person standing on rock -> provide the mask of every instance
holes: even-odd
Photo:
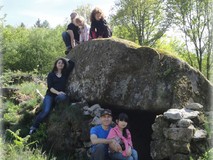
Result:
[[[101,123],[101,124],[91,128],[90,133],[90,138],[92,145],[90,151],[91,151],[91,155],[93,160],[107,160],[109,159],[108,150],[108,145],[110,144],[112,145],[116,143],[117,142],[113,139],[106,139],[111,128],[112,119],[112,115],[111,110],[107,109],[104,109],[101,113],[100,119]]]
[[[90,26],[86,23],[84,18],[81,16],[77,16],[75,19],[75,24],[77,24],[79,26],[80,30],[80,35],[79,42],[81,43],[89,40],[89,38]]]
[[[52,70],[48,75],[47,80],[47,84],[48,90],[47,88],[46,94],[44,98],[42,106],[42,110],[35,119],[34,124],[30,127],[30,131],[29,134],[31,134],[35,132],[38,128],[40,124],[47,116],[51,110],[53,106],[53,104],[57,104],[63,102],[67,100],[67,96],[65,92],[66,84],[68,77],[71,71],[73,70],[74,66],[74,62],[70,60],[68,62],[68,68],[67,66],[67,62],[64,58],[60,58],[55,61],[54,66]]]
[[[112,36],[112,33],[105,19],[104,20],[104,15],[102,10],[101,9],[96,7],[92,12],[90,16],[91,25],[90,32],[90,39],[103,38],[108,38]]]
[[[63,32],[62,35],[63,40],[66,46],[66,49],[65,54],[68,54],[71,50],[73,48],[79,43],[79,28],[74,22],[74,20],[78,14],[76,12],[72,12],[74,13],[71,13],[70,18],[71,16],[71,22],[67,27],[67,31]]]
[[[117,125],[113,128],[110,131],[108,135],[107,139],[115,139],[116,141],[116,145],[109,145],[110,151],[111,151],[110,154],[111,159],[122,160],[138,160],[138,156],[137,152],[133,147],[130,130],[127,129],[128,119],[128,115],[124,113],[120,113],[117,120],[116,121]],[[120,147],[115,147],[118,146]]]

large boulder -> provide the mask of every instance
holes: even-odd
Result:
[[[106,106],[112,106],[118,109],[144,110],[156,112],[163,112],[171,108],[181,108],[187,104],[192,102],[199,103],[205,106],[204,110],[209,110],[211,93],[210,89],[212,86],[206,78],[198,71],[194,69],[185,62],[172,56],[160,52],[148,47],[142,47],[131,42],[119,39],[99,39],[83,43],[74,48],[67,57],[73,59],[75,62],[75,68],[69,80],[68,89],[71,97],[76,100],[80,100],[83,99],[92,104],[97,103]]]

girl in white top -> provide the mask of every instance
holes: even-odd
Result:
[[[89,40],[89,38],[90,26],[86,23],[84,18],[81,16],[77,16],[75,19],[75,23],[76,23],[78,27],[79,25],[80,31],[79,36],[80,34],[79,41],[81,43]]]

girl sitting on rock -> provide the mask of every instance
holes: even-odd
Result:
[[[101,9],[96,7],[92,12],[90,16],[91,25],[90,32],[90,39],[103,38],[107,38],[112,36],[112,33],[107,24],[106,20],[104,19],[104,15],[102,10]]]
[[[42,108],[42,110],[35,119],[34,124],[31,126],[29,134],[31,134],[35,132],[38,128],[41,122],[47,117],[50,112],[52,108],[55,103],[57,104],[63,102],[67,100],[67,96],[65,92],[66,84],[68,77],[70,73],[74,67],[74,62],[70,60],[68,61],[69,65],[67,68],[67,62],[64,58],[60,58],[55,61],[54,66],[52,70],[48,75],[47,80],[47,85],[48,89],[47,89],[45,97],[43,101]]]
[[[138,160],[138,156],[137,152],[133,147],[130,130],[127,129],[128,119],[128,115],[124,113],[120,113],[117,120],[116,121],[117,125],[113,128],[110,131],[108,135],[107,139],[115,139],[117,143],[115,144],[111,144],[109,145],[110,151],[110,156],[112,159],[121,160]]]
[[[90,26],[86,23],[84,18],[81,16],[77,16],[75,19],[75,23],[76,23],[78,27],[79,25],[80,30],[80,34],[79,41],[81,43],[89,40],[89,38]]]

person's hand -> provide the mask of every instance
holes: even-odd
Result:
[[[120,144],[117,143],[117,152],[121,152],[122,154],[122,146],[121,148]]]
[[[110,147],[113,151],[118,152],[122,152],[122,148],[121,147],[117,142],[115,139],[111,139],[110,143],[109,144]]]
[[[132,152],[130,145],[126,153],[127,156],[131,156]]]
[[[59,91],[57,95],[64,94],[65,95],[67,94],[62,91],[60,91],[60,93]]]

